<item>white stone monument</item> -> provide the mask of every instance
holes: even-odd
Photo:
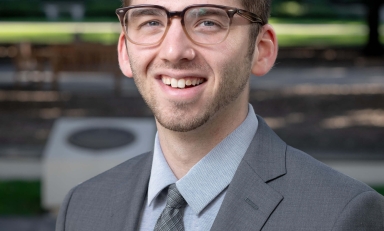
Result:
[[[135,156],[153,149],[154,141],[156,130],[154,119],[150,118],[59,118],[55,123],[43,154],[42,191],[42,206],[47,209],[53,211],[57,211],[67,193],[72,187]]]

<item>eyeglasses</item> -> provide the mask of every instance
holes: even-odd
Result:
[[[177,17],[181,18],[181,22],[184,32],[191,41],[197,44],[211,45],[223,42],[228,36],[234,15],[236,14],[246,19],[252,23],[257,23],[262,25],[266,24],[260,17],[253,13],[244,10],[226,6],[207,4],[202,4],[198,5],[192,5],[187,7],[181,11],[169,11],[164,7],[157,5],[136,5],[117,9],[116,11],[127,39],[134,44],[146,46],[160,44],[164,38],[171,24],[171,19]]]

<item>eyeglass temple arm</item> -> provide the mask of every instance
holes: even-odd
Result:
[[[241,10],[239,10],[238,9],[237,14],[240,16],[248,20],[253,23],[261,23],[259,24],[264,25],[266,24],[261,18],[254,14],[253,13]]]

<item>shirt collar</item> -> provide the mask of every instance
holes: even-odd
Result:
[[[161,191],[169,185],[175,183],[177,180],[176,176],[173,173],[163,155],[158,137],[158,134],[156,134],[155,139],[154,152],[151,172],[148,189],[148,206],[151,205],[152,201],[159,195]]]
[[[237,128],[223,140],[195,165],[190,170],[184,177],[179,180],[175,177],[168,165],[163,155],[157,134],[155,139],[154,154],[151,173],[148,190],[148,207],[152,202],[163,189],[172,183],[176,183],[177,187],[181,194],[195,213],[198,214],[218,195],[228,186],[234,175],[240,162],[251,142],[256,132],[258,125],[258,121],[252,106],[249,105],[248,115],[241,125]]]

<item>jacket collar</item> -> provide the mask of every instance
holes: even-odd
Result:
[[[261,230],[268,218],[283,199],[283,196],[272,188],[267,183],[282,176],[286,173],[285,160],[285,153],[287,145],[271,130],[261,117],[258,117],[259,124],[257,132],[237,170],[233,179],[228,188],[225,198],[216,218],[211,230],[215,231],[230,230]],[[111,192],[112,205],[111,222],[121,230],[133,231],[138,230],[138,226],[143,206],[145,202],[152,163],[153,153],[151,152],[138,157],[134,162],[130,161],[125,163],[126,172],[120,174],[120,177],[129,177],[129,180],[125,179],[117,179],[116,182],[124,182]],[[132,169],[142,169],[142,171],[132,171]]]
[[[120,227],[115,230],[137,231],[142,210],[147,194],[148,184],[151,170],[151,166],[154,153],[150,152],[134,158],[127,162],[123,163],[124,167],[123,168],[125,172],[121,172],[117,177],[122,179],[115,179],[119,184],[111,193],[112,201],[110,205],[112,210],[111,221],[115,227]],[[137,171],[137,169],[141,169],[141,171]]]
[[[268,126],[261,117],[258,116],[259,126],[258,130],[241,163],[231,183],[228,188],[226,196],[215,220],[211,230],[215,231],[226,230],[261,230],[267,220],[283,199],[283,196],[271,187],[267,183],[286,174],[286,170],[285,155],[287,146]]]

